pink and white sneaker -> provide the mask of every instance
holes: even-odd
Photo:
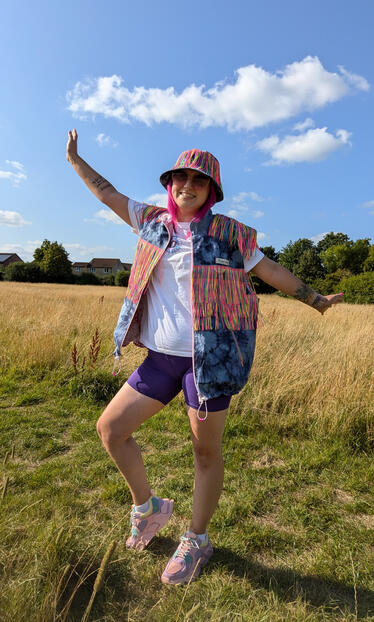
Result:
[[[139,513],[135,511],[135,507],[133,504],[130,516],[131,534],[126,542],[126,547],[130,549],[143,550],[148,544],[159,530],[166,524],[172,515],[174,504],[174,500],[160,498],[152,495],[150,509],[144,513]]]
[[[169,561],[161,577],[162,583],[167,584],[180,585],[185,584],[196,579],[200,573],[202,568],[207,564],[213,553],[213,548],[208,537],[205,543],[200,542],[195,533],[188,531],[181,538],[180,544],[172,557]]]

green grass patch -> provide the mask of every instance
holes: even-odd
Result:
[[[374,614],[374,530],[373,511],[374,467],[371,454],[355,443],[342,442],[337,436],[321,438],[308,425],[302,434],[298,428],[278,422],[262,421],[258,413],[239,414],[242,396],[235,398],[224,434],[225,483],[223,493],[209,530],[216,553],[198,581],[187,588],[171,588],[160,583],[160,575],[190,519],[193,482],[193,459],[188,419],[180,396],[136,432],[152,484],[159,494],[175,498],[175,512],[169,524],[144,552],[127,551],[124,544],[129,531],[130,493],[99,441],[95,425],[105,402],[124,378],[95,373],[77,377],[56,372],[52,374],[6,374],[0,381],[0,427],[2,452],[0,468],[0,563],[2,582],[0,605],[3,621],[80,621],[91,596],[100,563],[111,540],[117,543],[101,588],[94,601],[90,619],[111,622],[138,620],[181,622],[185,620],[200,621],[303,622],[371,620]]]

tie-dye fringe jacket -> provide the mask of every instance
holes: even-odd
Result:
[[[200,222],[190,222],[193,253],[192,268],[193,361],[194,376],[200,403],[212,398],[238,393],[247,382],[254,355],[258,307],[258,299],[244,269],[243,258],[249,258],[256,250],[256,230],[223,215],[215,214],[210,210]],[[116,347],[114,354],[119,358],[122,347],[132,342],[142,346],[139,340],[143,306],[148,283],[155,267],[164,253],[171,239],[173,227],[168,210],[144,204],[137,248],[126,294],[114,333]]]

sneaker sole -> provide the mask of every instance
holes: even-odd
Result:
[[[173,510],[174,504],[174,500],[164,499],[162,500],[168,502],[167,513],[163,514],[159,513],[156,516],[152,517],[152,523],[147,527],[147,531],[141,535],[135,544],[132,544],[131,537],[126,541],[126,546],[128,549],[143,550],[149,543],[156,534],[164,527],[171,517]],[[152,528],[151,533],[146,533]]]
[[[214,551],[212,547],[208,555],[203,556],[199,558],[199,562],[194,569],[192,577],[190,576],[178,579],[173,580],[173,577],[164,577],[164,575],[161,576],[161,583],[168,585],[185,585],[196,580],[199,576],[202,570],[208,563],[213,554]]]

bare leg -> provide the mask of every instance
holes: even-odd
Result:
[[[189,408],[188,413],[194,450],[195,477],[194,482],[192,519],[190,525],[190,530],[199,534],[205,533],[208,524],[217,506],[221,493],[223,484],[224,468],[222,453],[222,437],[226,418],[228,410],[209,413],[206,421],[199,421],[196,415],[196,410]]]
[[[145,421],[161,410],[165,406],[161,402],[140,394],[126,383],[124,385],[107,406],[97,423],[97,430],[104,446],[129,486],[135,506],[146,502],[151,495],[150,487],[147,478],[140,450],[131,434]]]

